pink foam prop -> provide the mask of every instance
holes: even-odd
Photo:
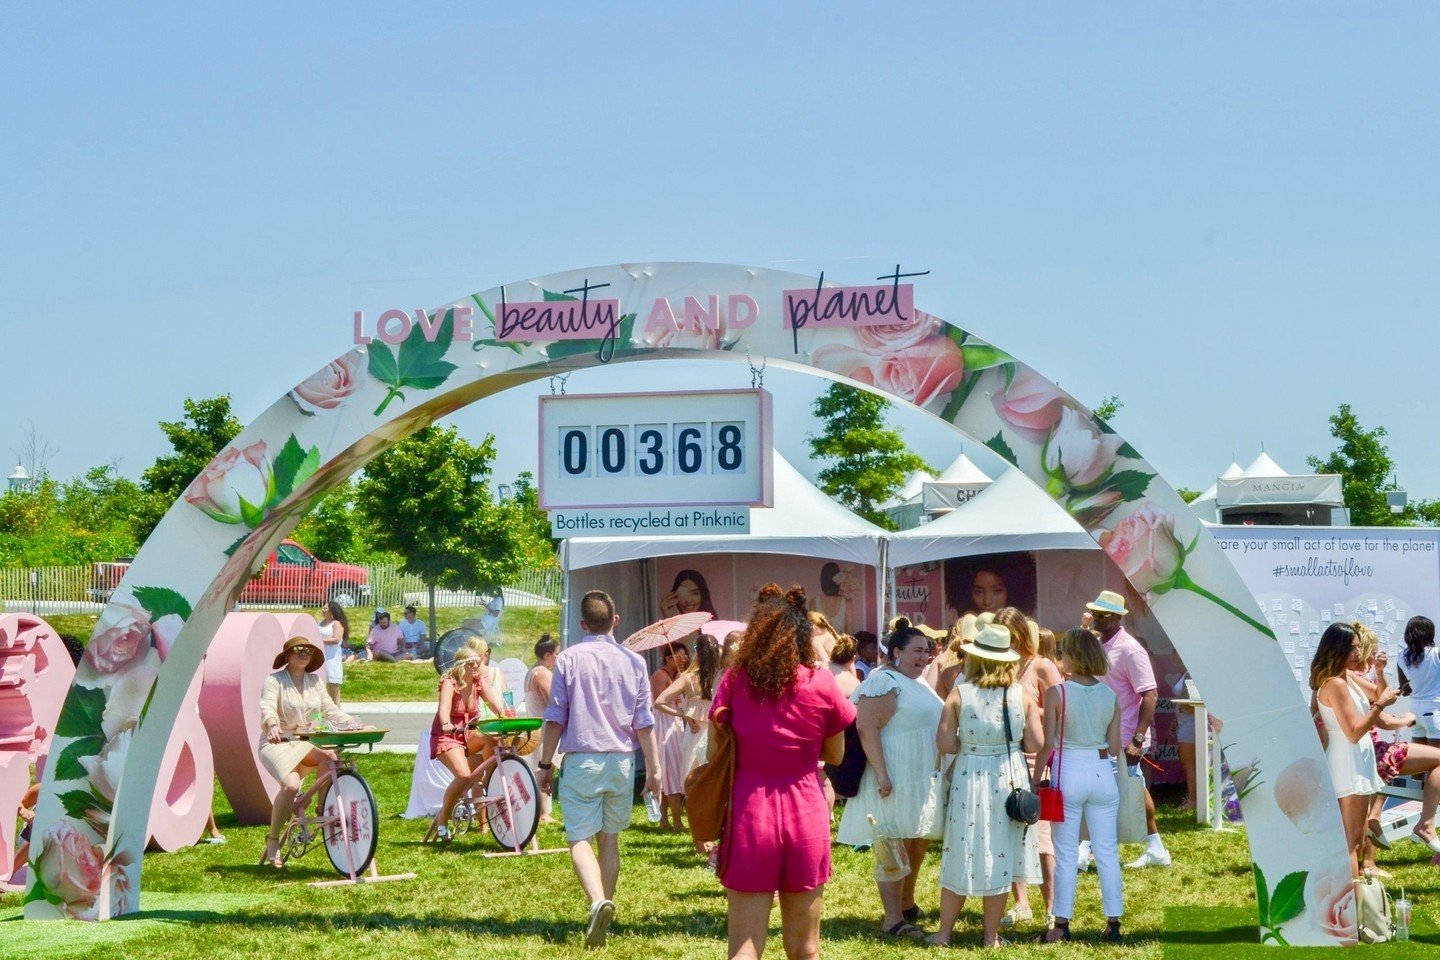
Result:
[[[0,884],[24,883],[24,865],[15,863],[17,840],[16,826],[20,804],[30,785],[30,762],[42,763],[52,739],[51,735],[75,672],[63,641],[49,625],[37,617],[24,614],[0,615],[0,714]]]
[[[153,794],[149,823],[149,849],[170,852],[196,844],[204,834],[213,803],[215,768],[211,743],[198,712],[198,703],[202,687],[202,674],[197,673],[183,703],[163,758],[157,783],[166,786]]]
[[[241,825],[268,823],[279,784],[260,764],[258,751],[260,727],[260,698],[265,679],[274,671],[272,664],[288,636],[300,635],[320,645],[318,625],[308,614],[228,613],[207,652],[200,698],[200,717],[209,736],[215,771]]]

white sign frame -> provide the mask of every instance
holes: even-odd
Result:
[[[749,389],[543,396],[539,400],[538,504],[544,510],[623,509],[642,507],[773,506],[773,400],[767,390]],[[739,471],[727,470],[724,461],[724,449],[739,449]],[[694,470],[681,467],[681,455],[697,451]],[[721,444],[722,431],[740,433],[735,443]]]

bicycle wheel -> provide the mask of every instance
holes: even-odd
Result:
[[[505,756],[488,777],[485,789],[486,798],[485,811],[491,834],[502,848],[509,850],[525,847],[535,835],[539,820],[538,788],[533,772],[524,761],[514,756]],[[506,792],[509,796],[508,810],[505,800]]]
[[[359,874],[368,868],[375,854],[378,841],[378,810],[372,791],[363,777],[357,771],[345,770],[336,777],[327,794],[323,811],[327,824],[325,828],[325,848],[332,865],[341,875]],[[339,820],[343,815],[344,831]]]

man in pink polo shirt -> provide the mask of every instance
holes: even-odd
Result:
[[[1121,735],[1127,766],[1136,767],[1151,745],[1150,734],[1158,699],[1158,688],[1149,656],[1143,646],[1122,627],[1122,619],[1128,612],[1121,594],[1103,590],[1095,601],[1085,606],[1093,618],[1093,628],[1100,637],[1110,662],[1110,670],[1102,679],[1115,693],[1121,709]],[[1141,868],[1153,866],[1170,867],[1172,860],[1158,832],[1154,801],[1147,787],[1145,794],[1147,829],[1147,848],[1139,858],[1127,864],[1127,868]]]
[[[642,657],[617,643],[613,632],[619,621],[612,598],[601,590],[586,592],[580,603],[580,617],[585,636],[556,656],[537,769],[539,789],[549,793],[553,782],[553,760],[558,748],[564,755],[559,795],[573,866],[590,906],[585,937],[587,947],[604,946],[616,907],[614,900],[620,867],[619,835],[630,823],[633,803],[634,751],[642,750],[648,775],[645,790],[658,795],[661,786],[647,665]]]

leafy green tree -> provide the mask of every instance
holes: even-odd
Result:
[[[145,496],[134,482],[114,474],[112,467],[96,467],[80,478],[63,485],[47,477],[30,490],[10,492],[0,498],[0,564],[33,567],[84,564],[133,554],[139,544],[133,525],[134,511]]]
[[[400,564],[402,557],[378,546],[371,535],[367,520],[356,505],[356,485],[348,480],[322,496],[291,533],[291,537],[324,560],[363,564]]]
[[[491,465],[495,452],[493,435],[475,446],[454,429],[431,426],[400,442],[368,466],[356,489],[356,505],[363,516],[372,542],[401,556],[403,570],[419,577],[429,590],[431,636],[435,636],[435,587],[495,593],[546,550],[545,541],[536,542],[535,531],[515,522],[516,507],[496,503],[490,493]]]
[[[513,485],[512,495],[507,505],[513,512],[514,522],[521,526],[533,555],[528,566],[545,566],[554,562],[559,541],[551,538],[551,526],[548,513],[538,506],[538,492],[532,472],[525,471],[518,476]]]
[[[1195,490],[1190,488],[1180,487],[1176,491],[1179,495],[1187,504],[1191,503],[1199,497],[1202,491]]]
[[[1337,412],[1329,417],[1331,436],[1339,441],[1339,446],[1325,458],[1310,456],[1307,461],[1311,468],[1321,473],[1340,474],[1343,479],[1343,494],[1353,524],[1360,526],[1389,526],[1405,523],[1404,516],[1390,513],[1385,492],[1399,488],[1390,479],[1394,466],[1384,442],[1387,432],[1384,426],[1366,430],[1348,404],[1341,404]]]
[[[1101,420],[1108,422],[1114,419],[1119,412],[1125,405],[1118,395],[1108,395],[1102,401],[1093,411],[1094,415]]]
[[[158,424],[175,452],[161,457],[142,473],[141,487],[150,496],[136,520],[141,542],[147,538],[174,501],[183,494],[193,479],[240,433],[242,426],[231,410],[231,397],[226,394],[199,400],[188,398],[183,403],[184,416],[179,421],[163,421]]]
[[[812,456],[833,462],[819,473],[820,485],[826,493],[860,516],[886,529],[894,529],[896,525],[879,507],[899,490],[908,474],[921,469],[932,470],[920,456],[910,451],[898,431],[888,426],[885,416],[890,404],[878,395],[836,382],[814,402],[813,411],[825,424],[820,434],[807,436]]]

